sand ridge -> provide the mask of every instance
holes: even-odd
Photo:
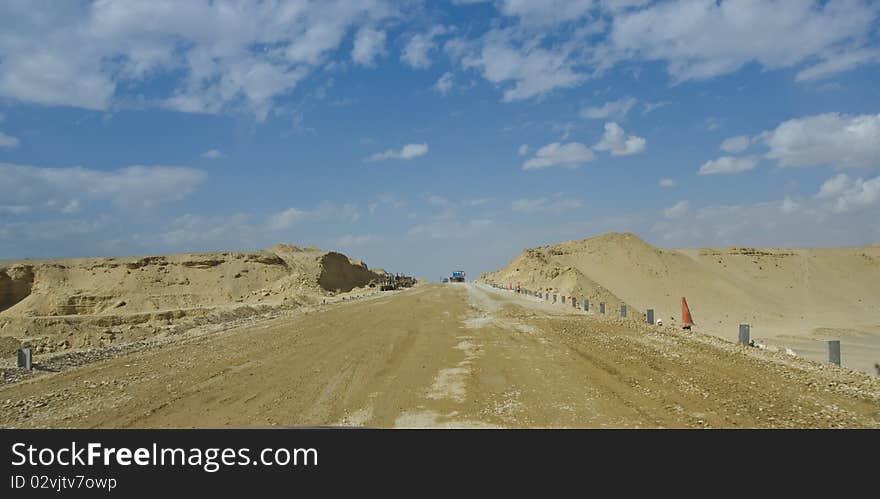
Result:
[[[4,351],[12,338],[35,348],[38,353],[80,348],[97,347],[142,340],[208,322],[224,321],[262,313],[273,307],[293,307],[318,303],[327,296],[348,293],[379,281],[385,273],[371,270],[363,263],[336,252],[280,244],[268,250],[126,257],[0,261],[0,337],[5,338]]]
[[[589,299],[593,306],[605,301],[610,311],[616,311],[622,303],[627,303],[631,315],[641,315],[648,308],[655,309],[655,317],[680,321],[680,299],[685,295],[700,331],[731,339],[736,337],[739,323],[751,324],[753,338],[784,348],[788,345],[800,353],[818,360],[823,354],[817,340],[841,338],[846,365],[868,372],[875,372],[874,364],[880,360],[880,247],[771,249],[737,247],[723,248],[669,249],[657,248],[629,233],[609,233],[594,237],[526,250],[502,269],[481,275],[481,281],[505,285],[512,284],[533,290]]]

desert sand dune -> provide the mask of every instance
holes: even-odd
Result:
[[[845,366],[875,373],[874,363],[880,361],[880,246],[841,248],[781,249],[732,248],[659,249],[628,233],[609,233],[595,237],[526,250],[503,269],[485,274],[480,278],[489,282],[518,285],[538,291],[556,292],[565,296],[588,297],[592,303],[607,302],[612,312],[623,302],[638,314],[651,307],[663,321],[680,320],[680,299],[686,296],[698,330],[730,339],[737,338],[739,323],[751,324],[752,338],[768,345],[791,348],[798,353],[821,361],[825,355],[824,344],[817,340],[841,339]]]
[[[364,264],[339,253],[281,244],[268,250],[249,252],[230,252],[153,256],[0,261],[0,335],[7,350],[18,348],[17,340],[35,347],[38,353],[140,340],[162,333],[173,333],[177,326],[256,313],[269,307],[316,303],[326,294],[349,292],[379,279],[382,274],[371,270]]]

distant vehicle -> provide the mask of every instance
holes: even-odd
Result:
[[[449,280],[451,281],[449,282],[465,282],[465,272],[461,270],[455,270],[457,271],[453,271],[452,276]]]
[[[442,281],[444,283],[448,283],[449,281],[449,279],[447,278],[443,278]]]
[[[411,287],[416,284],[416,279],[412,277],[400,274],[386,274],[378,283],[381,291],[388,291]],[[371,286],[375,286],[374,282]]]

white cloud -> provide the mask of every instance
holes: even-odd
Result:
[[[266,225],[268,229],[277,231],[289,229],[289,228],[298,223],[310,217],[309,212],[292,207],[282,211],[271,215],[267,220]]]
[[[680,218],[688,214],[690,206],[688,201],[683,200],[670,207],[664,209],[664,217],[671,219]]]
[[[770,149],[766,157],[776,160],[779,166],[786,167],[824,166],[847,167],[880,167],[880,114],[851,116],[837,113],[828,113],[783,122],[775,130],[763,133],[762,139]]]
[[[801,208],[800,204],[791,199],[789,196],[786,196],[782,203],[780,207],[780,211],[785,214],[792,214],[797,212]]]
[[[248,215],[240,213],[227,216],[207,216],[192,214],[185,214],[172,220],[168,227],[154,238],[167,248],[180,249],[192,251],[198,248],[212,247],[216,248],[245,245],[261,245],[269,243],[262,231],[255,231],[255,226]]]
[[[853,69],[863,65],[871,64],[875,64],[880,61],[880,50],[871,49],[844,50],[829,56],[822,61],[806,69],[799,71],[796,76],[796,81],[804,81],[821,79],[835,74]]]
[[[525,156],[528,154],[529,150],[529,146],[527,144],[523,144],[519,146],[518,151],[518,155],[521,156]]]
[[[721,127],[721,120],[715,117],[710,117],[705,120],[705,125],[708,131],[715,131]]]
[[[552,25],[577,20],[589,12],[595,5],[594,0],[498,0],[498,9],[505,15],[518,17],[523,24],[542,25]]]
[[[33,103],[103,110],[130,105],[161,106],[180,111],[205,113],[246,112],[261,120],[271,111],[283,111],[276,101],[289,94],[316,71],[338,66],[341,48],[352,38],[354,64],[374,65],[394,31],[383,31],[390,18],[403,25],[423,10],[387,0],[340,0],[236,3],[195,0],[182,3],[158,0],[151,2],[122,1],[42,2],[0,2],[0,19],[4,20],[0,49],[5,71],[0,72],[0,97]],[[473,38],[462,36],[443,44],[448,54],[465,69],[473,69],[502,90],[506,102],[542,97],[553,91],[574,87],[623,63],[631,66],[644,61],[662,61],[676,81],[715,77],[756,62],[762,69],[796,68],[798,81],[819,78],[880,61],[880,50],[873,47],[878,6],[870,0],[843,0],[832,2],[781,0],[756,1],[670,0],[662,3],[639,0],[498,0],[495,4],[502,19],[488,19],[489,30]],[[400,60],[416,68],[430,67],[439,36],[453,29],[436,26],[405,39]],[[158,95],[143,101],[143,86],[161,77]]]
[[[551,143],[537,150],[534,157],[524,162],[522,169],[525,170],[546,168],[556,166],[561,166],[569,168],[574,168],[594,160],[595,156],[591,150],[581,143],[575,142],[570,143]]]
[[[364,160],[370,162],[378,161],[382,161],[390,159],[405,160],[410,160],[427,154],[428,150],[428,146],[425,142],[421,144],[406,144],[399,150],[388,149],[387,151],[373,154]]]
[[[202,153],[201,157],[208,159],[218,159],[224,157],[224,154],[220,151],[216,149],[212,149]]]
[[[626,135],[625,131],[615,122],[610,122],[605,124],[605,130],[603,135],[600,140],[593,148],[600,151],[610,151],[612,156],[621,156],[637,154],[645,150],[646,144],[646,139],[633,135]]]
[[[375,64],[374,60],[385,53],[385,45],[386,35],[384,31],[377,30],[367,27],[363,27],[356,34],[352,51],[352,60],[358,64],[372,68]]]
[[[642,104],[643,111],[644,115],[652,112],[663,107],[670,105],[672,103],[669,101],[659,101],[657,102],[646,102]]]
[[[720,146],[720,149],[728,153],[738,153],[748,149],[750,142],[750,138],[745,135],[741,135],[728,138],[723,141]]]
[[[107,171],[79,167],[61,168],[48,168],[0,163],[0,199],[7,203],[60,212],[77,211],[82,203],[88,201],[108,201],[119,207],[150,208],[161,203],[180,200],[192,192],[207,177],[202,171],[185,167],[161,166],[133,166]]]
[[[754,246],[791,247],[860,245],[876,243],[880,238],[880,177],[866,180],[854,179],[842,174],[827,180],[814,197],[796,200],[787,195],[784,200],[733,205],[712,205],[688,210],[676,218],[665,218],[654,223],[651,232],[659,234],[666,245],[693,247],[698,246]]]
[[[312,3],[268,2],[231,4],[226,2],[157,0],[152,2],[110,1],[64,3],[0,2],[0,19],[4,20],[0,48],[4,69],[0,74],[0,97],[47,105],[71,106],[104,110],[138,97],[141,85],[156,77],[166,78],[168,91],[145,103],[188,112],[209,112],[244,111],[262,120],[275,105],[275,99],[293,90],[302,79],[326,62],[353,29],[374,24],[395,14],[395,8],[383,0],[356,2],[333,0]]]
[[[712,160],[708,161],[699,167],[698,175],[725,174],[736,174],[754,169],[758,162],[758,158],[754,156],[737,157],[729,156],[725,156]]]
[[[20,142],[18,138],[8,135],[0,131],[0,148],[15,148],[19,146]]]
[[[665,178],[658,181],[658,185],[662,187],[669,188],[676,187],[677,183],[674,179]]]
[[[756,62],[766,69],[788,68],[803,63],[826,64],[823,74],[852,66],[830,67],[826,63],[846,53],[850,53],[866,43],[877,9],[876,5],[863,1],[817,2],[776,0],[760,1],[756,0],[715,2],[711,1],[676,0],[656,3],[646,8],[618,15],[613,18],[609,42],[612,49],[607,57],[617,60],[636,58],[664,61],[670,74],[678,81],[708,78],[732,72],[751,62]]]
[[[425,33],[420,33],[412,36],[404,48],[401,53],[401,60],[412,68],[419,69],[428,69],[432,64],[430,55],[436,48],[435,38],[442,35],[448,31],[444,26],[435,26]]]
[[[443,95],[445,95],[451,91],[454,85],[454,75],[450,72],[445,72],[436,82],[433,86],[434,90]]]
[[[834,213],[845,213],[860,210],[880,203],[880,177],[864,180],[860,178],[852,179],[844,174],[838,174],[822,184],[816,198],[830,203],[830,210]]]
[[[310,209],[304,209],[293,207],[272,214],[267,217],[265,221],[265,228],[272,231],[283,231],[303,222],[307,222],[333,220],[349,222],[353,223],[359,220],[361,216],[361,212],[357,206],[353,204],[344,204],[340,205],[329,201],[325,201]]]
[[[601,119],[614,118],[619,120],[623,119],[633,106],[637,103],[637,99],[631,97],[607,102],[601,106],[595,107],[589,107],[581,110],[581,116],[590,119]]]
[[[651,0],[601,0],[602,7],[612,12],[618,12],[630,9],[636,7],[641,7],[651,2]]]
[[[563,45],[546,48],[536,45],[533,40],[519,41],[512,31],[500,29],[494,29],[489,32],[476,44],[461,43],[461,48],[466,51],[460,62],[464,68],[479,70],[484,78],[493,84],[505,86],[503,101],[508,102],[523,100],[544,95],[556,89],[573,87],[579,84],[587,77],[575,69],[575,63],[571,58],[572,46]]]
[[[562,198],[557,196],[556,198],[550,199],[544,197],[532,199],[520,199],[516,200],[511,203],[511,210],[516,213],[530,214],[541,213],[559,214],[580,207],[584,204],[579,200]]]

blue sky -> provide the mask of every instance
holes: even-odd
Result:
[[[613,231],[632,231],[657,246],[835,246],[880,243],[880,3],[865,1],[542,0],[190,2],[113,0],[94,2],[4,1],[0,7],[0,258],[135,254],[264,248],[282,242],[340,250],[373,265],[437,280],[456,267],[474,274],[502,266],[524,248]]]

